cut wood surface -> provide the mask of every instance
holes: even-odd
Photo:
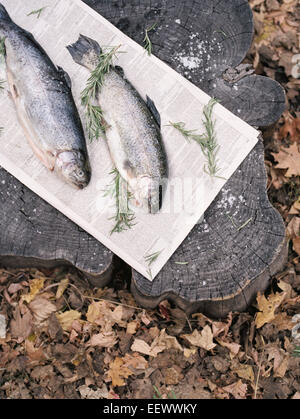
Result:
[[[132,292],[139,303],[146,307],[153,307],[166,298],[171,298],[187,311],[201,310],[213,316],[225,316],[230,310],[244,310],[257,291],[266,288],[270,278],[284,263],[286,252],[284,225],[281,218],[267,198],[263,145],[260,141],[224,188],[206,213],[204,221],[198,224],[152,283],[135,271],[132,275]],[[140,0],[113,1],[103,0],[85,0],[88,4],[137,42],[143,44],[145,29],[157,24],[150,34],[153,45],[153,53],[210,95],[222,100],[222,104],[244,120],[254,126],[266,126],[276,121],[283,112],[285,100],[283,90],[279,84],[265,77],[256,76],[247,68],[238,68],[251,44],[253,32],[252,14],[247,1],[205,0],[192,1]],[[113,255],[98,242],[41,199],[27,189],[1,168],[0,177],[0,252],[2,264],[15,266],[36,265],[52,266],[67,262],[93,278],[99,278],[98,286],[103,286],[111,279],[113,268]],[[221,41],[223,45],[221,49],[213,47]]]

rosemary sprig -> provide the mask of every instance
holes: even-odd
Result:
[[[213,177],[217,177],[217,173],[219,172],[217,154],[219,150],[219,146],[217,142],[217,138],[215,130],[215,121],[212,117],[213,108],[218,102],[216,99],[212,98],[209,102],[204,108],[203,112],[204,116],[204,120],[203,121],[206,132],[205,138],[206,140],[205,145],[202,149],[203,153],[207,159],[208,165],[205,169],[206,173]]]
[[[240,226],[237,226],[232,217],[228,215],[228,217],[233,225],[236,229],[238,232],[244,228],[252,221],[252,217],[250,218],[244,223],[239,227]]]
[[[45,6],[37,10],[32,11],[26,15],[28,16],[33,15],[38,15],[35,17],[40,18],[41,14],[45,8],[46,10],[46,8],[50,6]]]
[[[169,126],[171,126],[176,129],[189,141],[193,140],[197,142],[200,146],[204,155],[207,160],[207,166],[204,167],[204,171],[208,174],[213,177],[218,177],[224,179],[216,174],[219,172],[217,154],[219,150],[219,146],[217,142],[217,138],[215,130],[215,122],[213,119],[212,114],[213,108],[218,102],[216,99],[212,98],[209,102],[204,108],[203,113],[204,117],[203,122],[205,129],[205,134],[195,134],[196,130],[190,130],[186,129],[185,123],[181,122],[173,123],[175,122],[169,122]]]
[[[5,80],[0,80],[0,91],[4,90],[4,86]]]
[[[156,261],[162,252],[164,250],[159,250],[161,251],[158,251],[154,253],[144,256],[144,258],[149,267]]]
[[[169,121],[169,125],[166,126],[171,126],[179,131],[189,143],[190,142],[193,140],[197,142],[202,146],[203,145],[204,147],[205,139],[203,135],[196,134],[194,133],[198,130],[190,130],[186,129],[186,127],[185,123],[181,122],[174,123],[174,122]]]
[[[158,258],[162,252],[164,250],[159,250],[161,251],[158,251],[148,255],[145,255],[144,258],[147,264],[148,264],[148,268],[147,272],[152,280],[153,279],[152,275],[151,266]]]
[[[144,43],[144,47],[150,57],[152,54],[152,43],[149,36],[149,33],[154,30],[157,25],[157,23],[154,23],[151,27],[146,29],[145,32],[145,37],[143,41]]]
[[[116,233],[120,233],[131,228],[135,225],[133,222],[135,218],[134,214],[129,208],[129,202],[133,195],[129,192],[127,183],[123,179],[117,169],[115,169],[109,174],[114,175],[112,183],[108,188],[109,189],[105,192],[105,196],[110,195],[115,198],[116,208],[116,215],[109,219],[113,219],[116,223],[112,230],[110,234]]]
[[[92,71],[87,83],[86,87],[81,94],[81,101],[86,110],[87,128],[88,134],[90,141],[98,139],[100,135],[106,131],[107,125],[103,117],[103,113],[101,107],[95,104],[98,92],[101,90],[104,80],[105,75],[110,71],[113,64],[112,61],[121,45],[114,47],[110,47],[109,51],[103,52],[99,55],[99,62],[96,68]]]

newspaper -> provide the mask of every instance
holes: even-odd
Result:
[[[76,42],[80,33],[99,41],[100,46],[113,46],[122,45],[121,50],[127,53],[119,54],[115,64],[123,67],[126,77],[145,99],[147,95],[153,100],[161,115],[163,139],[168,159],[169,174],[161,211],[154,215],[137,209],[133,227],[120,233],[110,234],[115,223],[112,218],[116,211],[114,198],[104,193],[112,182],[111,172],[114,167],[104,138],[91,143],[87,140],[92,169],[92,179],[88,187],[83,190],[75,190],[55,174],[48,171],[33,153],[18,122],[14,106],[6,91],[0,97],[0,125],[4,128],[1,136],[0,165],[33,191],[72,220],[102,243],[151,282],[201,218],[218,193],[258,141],[258,132],[219,104],[214,107],[213,116],[216,122],[216,130],[219,147],[218,155],[219,177],[211,177],[204,169],[207,163],[200,146],[195,142],[188,142],[179,131],[169,126],[169,122],[184,122],[188,129],[203,133],[203,107],[208,104],[210,97],[153,55],[149,56],[142,47],[129,38],[80,0],[47,0],[40,15],[30,12],[39,10],[43,5],[40,0],[2,0],[10,15],[17,24],[31,32],[57,66],[61,66],[71,77],[73,94],[85,126],[85,113],[80,100],[80,94],[86,85],[89,75],[88,71],[74,62],[65,46]]]

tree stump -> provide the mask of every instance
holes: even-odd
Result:
[[[174,301],[187,312],[198,310],[216,317],[224,317],[230,310],[242,310],[246,308],[257,291],[266,289],[270,278],[283,265],[286,256],[285,229],[281,217],[271,205],[267,197],[263,145],[260,141],[223,189],[206,213],[204,221],[196,226],[152,283],[136,272],[132,272],[132,293],[143,307],[154,307],[162,300],[168,298]],[[268,78],[254,75],[248,65],[240,65],[251,45],[253,33],[253,17],[247,0],[127,0],[84,0],[88,4],[137,42],[143,44],[146,29],[156,24],[150,34],[153,45],[153,53],[210,95],[216,97],[225,106],[238,116],[254,126],[260,127],[272,124],[279,118],[284,108],[285,99],[283,90],[279,84]],[[34,194],[4,170],[0,168],[0,263],[12,266],[55,266],[62,263],[72,264],[92,280],[93,285],[103,286],[110,281],[117,258],[107,249],[60,213]]]

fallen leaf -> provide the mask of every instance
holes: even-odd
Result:
[[[237,368],[233,369],[233,373],[234,371],[239,377],[249,381],[254,382],[254,374],[253,369],[251,365],[245,365],[239,364],[241,365]]]
[[[300,257],[300,237],[296,237],[292,239],[293,243],[293,249]]]
[[[162,352],[166,349],[166,345],[164,344],[160,346],[159,344],[158,346],[158,341],[159,337],[157,337],[153,342],[151,346],[141,339],[135,339],[131,347],[131,350],[134,351],[147,355],[155,357],[159,354],[158,353]]]
[[[241,347],[242,346],[238,344],[233,342],[230,343],[219,339],[217,339],[217,342],[222,346],[228,348],[232,357],[235,357],[239,352]]]
[[[136,333],[138,328],[139,328],[140,324],[140,322],[136,320],[135,321],[129,322],[127,325],[126,333],[130,334],[132,335]]]
[[[101,388],[97,388],[97,390],[93,390],[93,389],[86,385],[81,385],[83,386],[78,387],[78,390],[83,399],[98,399],[96,400],[103,399],[108,399],[112,397],[109,397],[109,392],[106,385],[104,383]]]
[[[31,361],[39,361],[47,359],[42,347],[35,348],[34,343],[27,339],[26,341],[25,339],[25,350],[28,357]]]
[[[300,196],[293,204],[289,212],[289,214],[294,215],[299,215],[300,211]]]
[[[64,292],[67,288],[69,283],[69,278],[64,278],[66,279],[61,280],[57,289],[56,294],[56,299],[58,299],[62,296]]]
[[[300,235],[300,217],[295,217],[297,216],[293,217],[292,217],[291,221],[288,224],[287,229],[288,237],[292,239]]]
[[[188,334],[181,335],[181,337],[188,341],[191,345],[198,347],[200,347],[208,351],[213,349],[213,348],[217,345],[213,343],[213,334],[211,329],[209,325],[206,325],[201,332],[201,333],[196,329],[194,330],[192,334],[188,335]]]
[[[237,382],[222,388],[224,391],[229,393],[234,396],[235,399],[243,399],[246,397],[247,389],[247,384],[242,383],[242,381],[241,380],[237,381]]]
[[[30,286],[30,290],[29,294],[23,295],[22,295],[21,299],[26,302],[29,303],[34,299],[37,294],[41,291],[44,286],[45,278],[36,278],[29,281]]]
[[[182,381],[184,377],[182,373],[177,369],[179,368],[175,366],[175,367],[166,368],[163,372],[164,377],[166,386],[167,385],[176,385],[180,383],[180,381]]]
[[[278,330],[278,331],[287,330],[292,330],[294,326],[294,324],[291,317],[288,316],[286,312],[281,312],[276,315],[275,316],[274,320],[272,320],[272,324],[276,326]]]
[[[275,311],[280,305],[284,299],[286,294],[284,293],[280,293],[270,294],[267,299],[262,293],[258,293],[257,298],[258,307],[259,311],[256,316],[255,323],[257,328],[261,328],[265,324],[271,322],[275,317]]]
[[[19,343],[26,339],[26,338],[31,334],[33,325],[33,318],[29,310],[27,308],[25,314],[21,315],[20,308],[17,306],[14,313],[14,319],[11,320],[10,325],[10,329],[11,333],[14,338],[18,338]]]
[[[47,319],[48,319],[51,314],[52,313],[56,312],[57,309],[55,305],[52,303],[46,298],[42,296],[37,296],[30,302],[28,307],[29,307],[34,316],[35,321],[37,324],[41,323]]]
[[[138,370],[145,370],[147,367],[148,369],[148,362],[145,358],[141,356],[137,353],[129,354],[127,353],[124,357],[123,359],[124,363],[125,366],[130,368],[131,367]]]
[[[116,334],[112,331],[108,332],[103,332],[92,336],[89,343],[92,346],[97,346],[101,347],[110,348],[114,346],[118,341]]]
[[[171,336],[167,334],[165,329],[162,329],[156,341],[158,346],[161,347],[165,346],[166,349],[176,349],[180,351],[184,351],[182,347],[175,336]]]
[[[62,313],[57,313],[56,316],[63,330],[67,331],[71,331],[72,327],[72,323],[76,320],[80,319],[81,317],[81,313],[75,310],[69,310]]]
[[[293,143],[290,147],[282,149],[281,149],[279,153],[270,153],[274,156],[275,160],[279,163],[274,167],[278,168],[283,169],[288,169],[285,176],[289,177],[296,176],[300,176],[300,154],[298,150],[298,146],[297,143]]]
[[[133,374],[133,373],[129,368],[124,365],[124,361],[122,358],[116,357],[113,362],[112,361],[109,365],[110,369],[107,373],[108,377],[110,377],[112,382],[112,387],[119,386],[124,386],[126,383],[124,379],[128,378],[129,376]]]

